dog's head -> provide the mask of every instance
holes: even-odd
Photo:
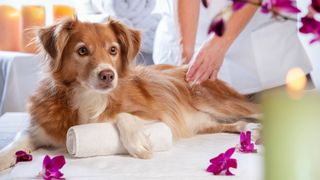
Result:
[[[138,53],[140,49],[140,33],[136,30],[129,28],[118,21],[110,19],[104,24],[92,23],[85,23],[72,18],[64,19],[52,26],[38,30],[38,39],[41,49],[47,56],[49,71],[53,76],[54,79],[66,85],[76,83],[80,84],[81,86],[95,90],[101,93],[106,93],[115,88],[118,82],[118,78],[125,76],[130,63]]]

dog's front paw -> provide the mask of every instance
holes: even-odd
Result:
[[[11,154],[3,152],[0,152],[0,171],[7,169],[15,165],[16,163],[16,159],[15,154],[12,154],[11,152]]]
[[[153,154],[153,150],[151,142],[148,136],[147,136],[141,131],[132,132],[129,136],[125,137],[121,137],[124,147],[126,148],[130,155],[131,155],[134,157],[144,159],[148,159],[152,158]]]

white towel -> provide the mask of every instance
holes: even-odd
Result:
[[[128,153],[121,143],[118,130],[115,124],[111,123],[96,123],[92,124],[78,125],[70,128],[67,133],[67,139],[66,143],[67,149],[70,155],[74,157],[85,157],[98,156],[120,154],[126,154]],[[172,133],[169,127],[165,124],[161,122],[157,122],[145,125],[143,131],[145,135],[149,137],[154,151],[165,151],[169,150],[172,145]]]

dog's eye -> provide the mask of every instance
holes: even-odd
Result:
[[[78,54],[81,56],[85,56],[89,54],[89,53],[88,49],[84,46],[80,47],[78,50]]]
[[[116,55],[118,50],[117,49],[115,46],[113,46],[109,49],[109,53],[112,55]]]

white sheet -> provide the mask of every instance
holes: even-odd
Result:
[[[216,176],[206,172],[205,170],[209,164],[209,159],[224,151],[228,148],[235,145],[239,142],[239,135],[221,133],[217,134],[199,135],[192,138],[180,140],[175,142],[171,150],[167,152],[163,152],[155,153],[153,159],[147,160],[136,159],[128,156],[120,156],[120,155],[79,159],[69,157],[66,152],[66,164],[62,171],[66,179],[113,179],[117,180],[130,179],[135,179],[139,180],[148,179],[170,179],[174,180],[181,179],[199,179],[203,180],[208,179],[212,180],[217,179],[222,180],[226,179],[231,180],[258,180],[263,179],[263,158],[262,147],[258,147],[259,154],[249,154],[235,153],[234,156],[238,161],[238,169],[232,169],[231,171],[236,174],[234,177]],[[35,178],[41,170],[42,166],[42,160],[45,154],[54,155],[58,155],[58,152],[43,150],[39,150],[33,153],[33,162],[24,162],[17,164],[9,173],[0,173],[0,178],[9,175],[5,178],[16,179],[24,179]],[[18,122],[25,121],[27,115],[6,114],[5,117],[0,118],[0,129],[5,126],[5,122],[10,122],[14,121]]]
[[[39,66],[40,58],[34,54],[21,53],[17,52],[10,52],[0,51],[0,95],[1,99],[0,110],[0,114],[7,112],[20,112],[26,110],[26,102],[28,97],[36,87],[39,80],[38,71],[39,73]]]

